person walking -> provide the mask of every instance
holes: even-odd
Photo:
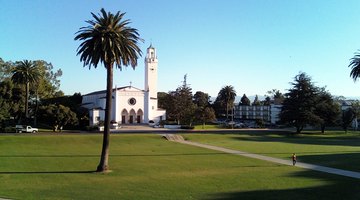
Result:
[[[292,157],[293,165],[294,167],[297,161],[297,158],[295,153],[293,153]]]

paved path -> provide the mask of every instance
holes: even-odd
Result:
[[[186,141],[179,139],[181,140],[171,140],[177,142],[184,144],[200,147],[232,154],[253,158],[267,161],[286,165],[291,165],[292,167],[292,162],[290,159],[288,160],[270,157],[257,154],[250,153],[236,150],[229,149],[221,147],[204,144],[199,143],[195,142]],[[299,167],[312,170],[334,174],[353,178],[360,179],[360,173],[352,171],[344,170],[333,168],[310,164],[303,163],[301,162],[297,162],[295,167]]]

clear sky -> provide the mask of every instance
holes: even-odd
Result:
[[[96,69],[84,67],[76,53],[80,41],[74,41],[74,37],[79,28],[88,25],[85,20],[92,19],[91,12],[98,14],[101,8],[113,12],[119,11],[126,12],[125,18],[132,21],[131,26],[137,29],[145,42],[140,44],[143,54],[135,71],[130,67],[114,72],[114,84],[121,86],[129,85],[131,80],[133,86],[144,89],[144,55],[151,42],[157,50],[159,65],[158,73],[159,78],[158,83],[159,91],[167,92],[175,89],[182,83],[184,75],[187,74],[187,81],[194,91],[204,91],[214,98],[223,86],[232,85],[239,96],[262,95],[273,88],[285,92],[291,87],[289,83],[300,72],[306,72],[318,86],[326,86],[330,93],[347,97],[360,96],[360,83],[352,80],[349,76],[349,60],[360,47],[360,0],[340,0],[173,0],[60,0],[0,0],[0,57],[6,61],[32,60],[41,59],[52,63],[56,69],[62,68],[61,90],[70,95],[76,92],[84,94],[106,88],[106,72],[102,65]]]

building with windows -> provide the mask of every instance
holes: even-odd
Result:
[[[149,123],[149,121],[158,122],[166,119],[166,111],[158,108],[157,89],[157,79],[158,61],[155,48],[151,45],[147,48],[147,52],[145,60],[145,82],[144,89],[140,89],[132,86],[116,87],[113,90],[113,98],[111,114],[111,121],[120,124],[130,124]],[[95,125],[104,120],[106,99],[106,90],[103,90],[90,93],[83,96],[82,104],[85,108],[89,109],[90,125]]]
[[[282,105],[275,104],[271,104],[269,105],[250,105],[252,106],[244,105],[236,105],[234,108],[234,117],[235,119],[246,120],[261,120],[268,123],[275,124],[279,121],[279,114],[281,110]]]

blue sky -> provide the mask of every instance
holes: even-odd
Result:
[[[159,62],[159,71],[158,90],[165,92],[174,90],[183,82],[183,76],[187,74],[187,81],[194,91],[204,91],[214,98],[223,86],[232,85],[239,96],[246,95],[263,95],[272,88],[285,92],[290,88],[293,77],[302,72],[307,73],[317,86],[325,86],[334,95],[342,95],[347,97],[360,96],[360,83],[352,80],[349,76],[349,60],[360,47],[360,1],[343,0],[179,0],[175,1],[161,0],[145,0],[141,1],[125,0],[64,0],[60,1],[50,0],[0,0],[0,56],[4,61],[32,60],[41,59],[52,63],[56,69],[62,68],[61,90],[70,95],[76,92],[86,93],[106,89],[106,72],[102,65],[90,70],[81,63],[76,53],[79,42],[74,40],[75,33],[82,27],[88,25],[84,22],[92,18],[90,12],[98,13],[102,7],[111,12],[126,12],[125,18],[132,21],[131,26],[137,29],[145,42],[140,44],[142,51],[146,54],[146,48],[152,43],[157,50]],[[114,72],[114,85],[121,86],[129,85],[130,80],[135,87],[144,88],[144,54],[135,70],[128,68]]]

